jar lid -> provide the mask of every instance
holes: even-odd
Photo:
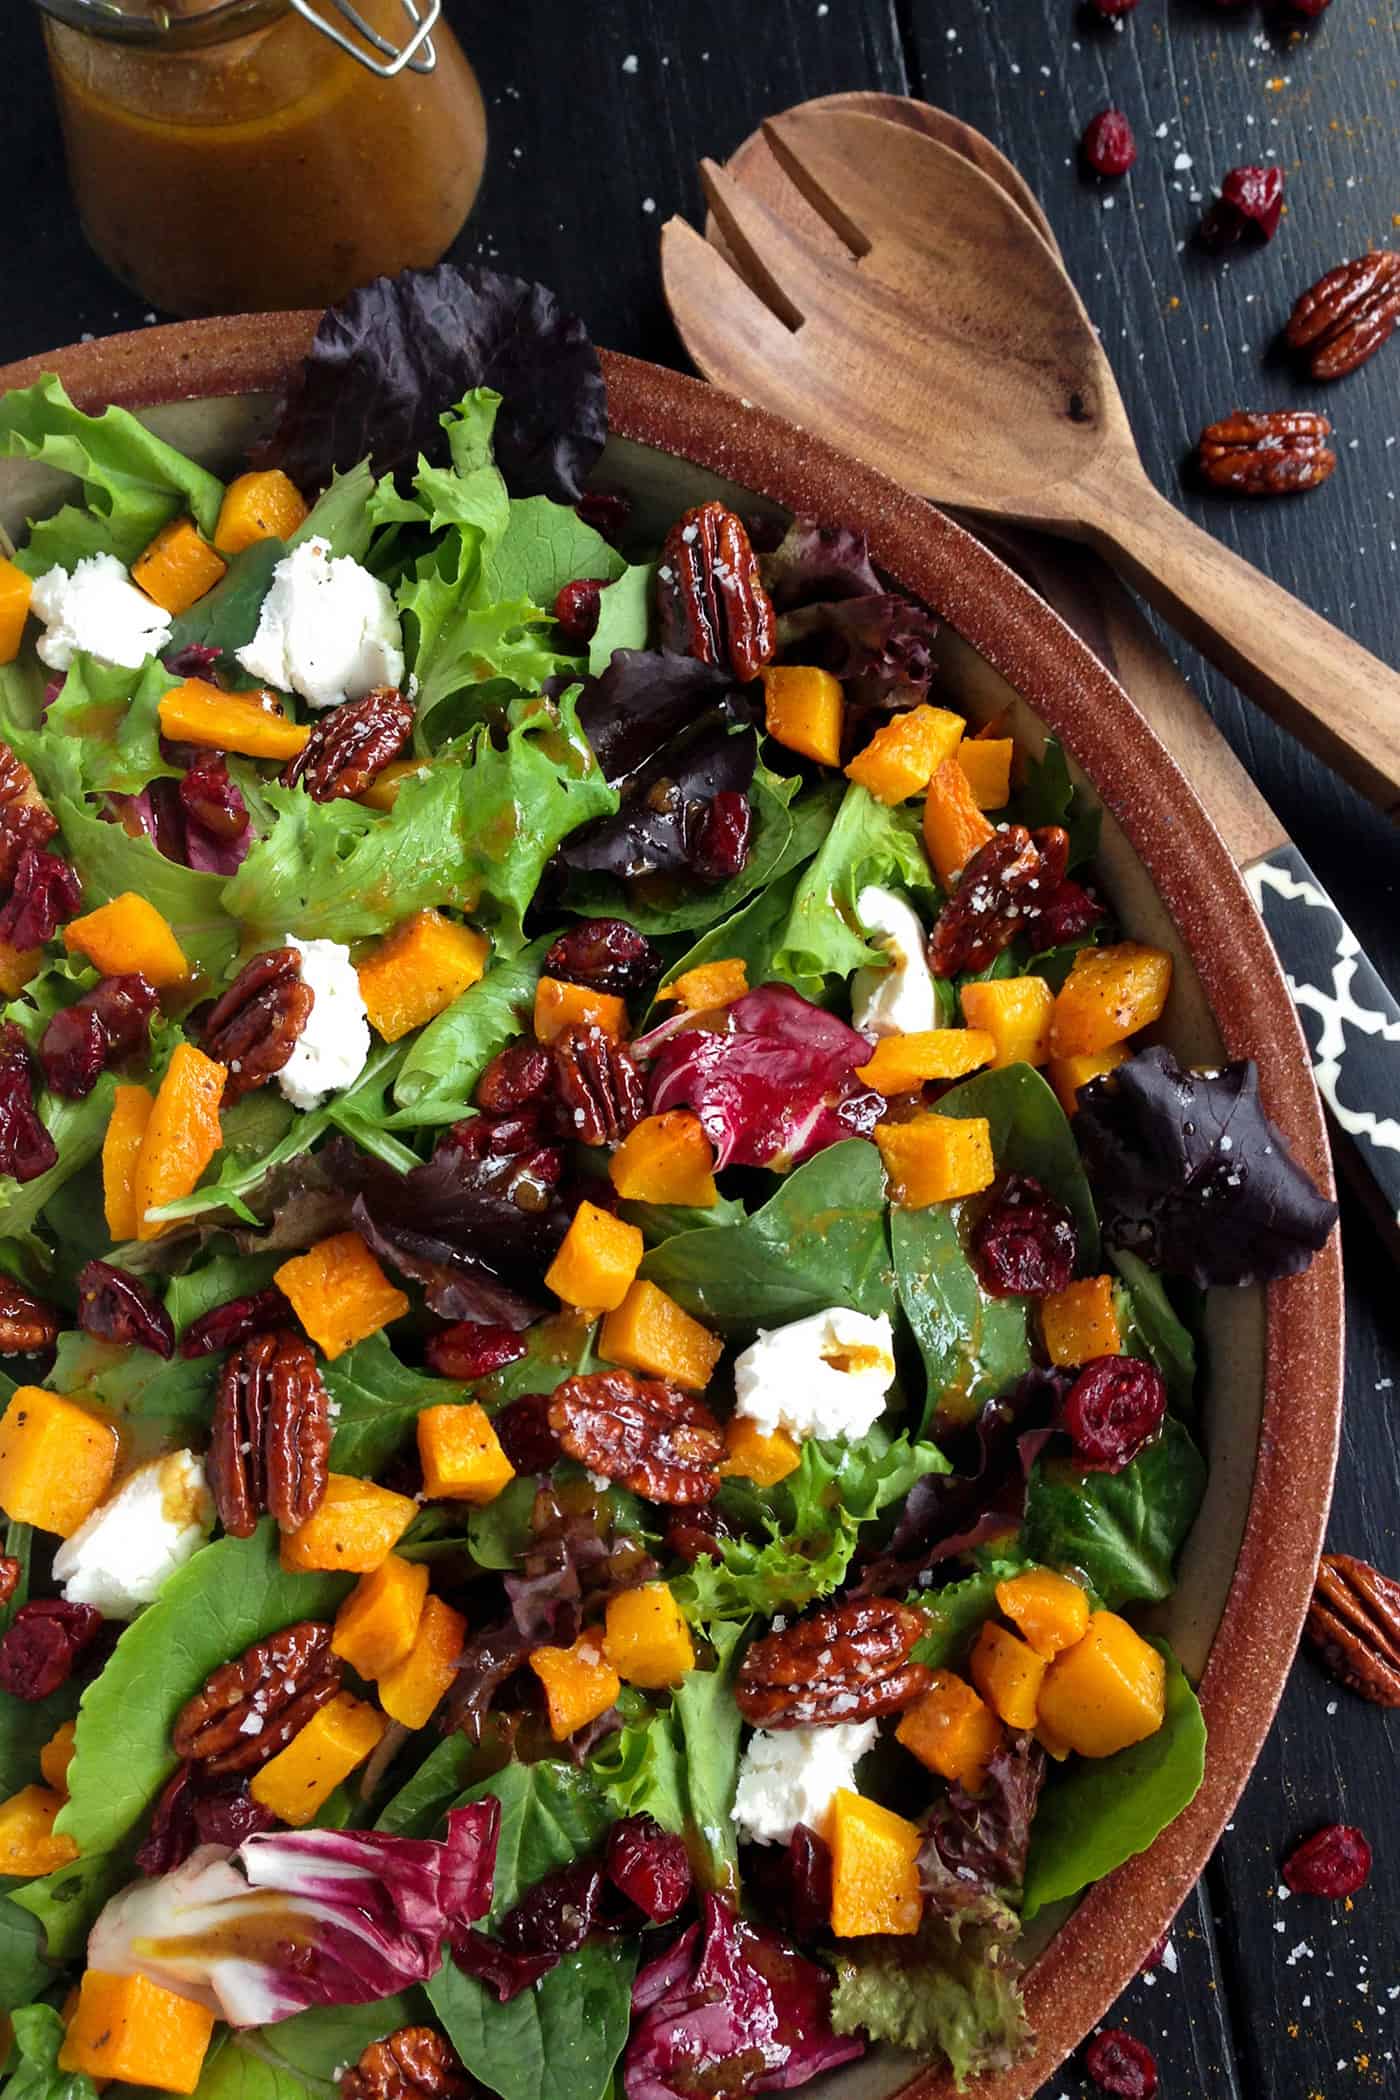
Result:
[[[437,61],[431,33],[441,16],[442,0],[399,0],[407,20],[404,37],[399,43],[377,31],[351,0],[37,0],[42,10],[90,34],[118,41],[181,48],[210,44],[245,34],[291,9],[369,71],[387,79],[406,69],[419,73],[432,73]]]

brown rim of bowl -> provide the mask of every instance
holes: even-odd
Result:
[[[1230,1056],[1255,1056],[1266,1102],[1300,1160],[1329,1191],[1332,1163],[1303,1037],[1278,964],[1237,868],[1194,792],[1111,675],[1041,599],[947,516],[798,428],[700,382],[630,358],[604,352],[613,432],[693,462],[809,517],[861,520],[878,563],[929,604],[1014,687],[1080,763],[1141,858],[1191,952]],[[1126,1985],[1197,1879],[1236,1803],[1274,1715],[1301,1630],[1324,1532],[1340,1428],[1344,1312],[1337,1233],[1308,1271],[1268,1288],[1264,1410],[1245,1534],[1224,1613],[1199,1690],[1210,1734],[1205,1780],[1193,1802],[1149,1849],[1089,1892],[1029,1974],[1026,1994],[1037,2043],[1024,2064],[977,2087],[986,2100],[1022,2100],[1059,2066]],[[295,313],[196,321],[95,341],[0,370],[0,389],[32,383],[41,371],[57,370],[82,405],[142,407],[176,399],[285,391],[320,316]],[[946,2100],[952,2082],[937,2070],[916,2074],[902,2100]]]

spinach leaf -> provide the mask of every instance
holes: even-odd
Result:
[[[195,1269],[173,1278],[167,1288],[164,1302],[179,1338],[192,1323],[217,1307],[265,1288],[271,1281],[273,1273],[284,1257],[280,1254],[220,1255]]]
[[[225,904],[226,880],[220,875],[195,871],[164,858],[146,836],[134,837],[69,796],[61,794],[52,803],[67,849],[82,880],[85,910],[91,910],[122,893],[134,890],[152,904],[170,925],[188,962],[202,971],[213,986],[220,983],[239,949],[239,930]],[[278,927],[274,937],[279,942],[291,925]]]
[[[559,1759],[545,1759],[531,1765],[510,1765],[468,1790],[461,1798],[462,1805],[493,1795],[500,1801],[501,1817],[489,1924],[498,1921],[536,1881],[545,1874],[593,1850],[615,1817],[592,1779]]]
[[[273,571],[289,550],[279,538],[271,537],[255,542],[232,557],[220,583],[171,622],[171,653],[193,646],[220,649],[230,657],[253,640],[258,627],[262,603],[271,583]],[[241,682],[250,683],[232,660],[226,668],[237,673]]]
[[[749,987],[760,985],[768,979],[774,947],[787,918],[798,877],[795,871],[774,881],[728,917],[708,929],[666,971],[662,984],[668,984],[691,970],[716,960],[732,959],[744,961]],[[647,1019],[652,1027],[675,1011],[671,1003],[657,1000]]]
[[[16,1906],[8,1896],[0,1896],[0,2012],[9,2012],[26,2005],[47,1989],[54,1980],[54,1971],[43,1958],[41,1929],[35,1919]],[[12,2100],[17,2088],[13,2080],[5,2090]],[[4,2069],[5,2055],[0,2050],[0,2073]]]
[[[551,936],[545,935],[510,960],[494,959],[484,975],[413,1038],[394,1083],[395,1126],[448,1124],[470,1113],[475,1086],[490,1059],[528,1025],[536,985]]]
[[[1099,1256],[1099,1227],[1091,1190],[1069,1122],[1055,1094],[1040,1073],[1028,1065],[1016,1064],[983,1072],[949,1090],[937,1103],[939,1114],[987,1118],[997,1173],[1034,1176],[1068,1208],[1076,1225],[1081,1270],[1092,1268]]]
[[[855,912],[858,895],[869,884],[915,890],[931,902],[938,894],[912,811],[879,803],[860,783],[849,784],[826,837],[798,882],[787,919],[770,964],[770,972],[817,1001],[827,977],[848,978],[855,969],[881,963],[884,955],[862,932]]]
[[[744,1224],[748,1214],[742,1202],[735,1198],[721,1198],[708,1209],[680,1206],[655,1205],[634,1201],[625,1201],[619,1205],[619,1215],[642,1231],[648,1246],[658,1245],[682,1233]]]
[[[1106,1607],[1114,1610],[1131,1601],[1160,1601],[1172,1592],[1175,1560],[1196,1517],[1205,1488],[1206,1466],[1189,1433],[1169,1416],[1160,1435],[1118,1474],[1081,1472],[1067,1460],[1038,1461],[1029,1481],[1023,1536],[1025,1551],[1035,1562],[1081,1568]]]
[[[1130,1338],[1139,1340],[1143,1351],[1162,1374],[1172,1406],[1186,1415],[1193,1413],[1195,1402],[1196,1354],[1194,1338],[1173,1309],[1163,1278],[1136,1255],[1126,1250],[1110,1250],[1111,1258],[1124,1282],[1130,1310]]]
[[[85,2073],[61,2071],[57,2061],[64,2037],[64,2023],[58,2011],[49,2005],[17,2003],[11,2020],[18,2062],[5,2089],[8,2100],[96,2100],[97,2087]]]
[[[87,1855],[12,1892],[12,1900],[38,1920],[45,1934],[45,1950],[49,1959],[56,1962],[73,1960],[81,1954],[91,1927],[106,1901],[133,1877],[131,1846],[113,1852]]]
[[[149,1456],[193,1440],[203,1443],[212,1415],[214,1377],[221,1359],[214,1355],[187,1361],[177,1355],[166,1361],[147,1350],[101,1341],[81,1331],[66,1331],[58,1337],[55,1364],[47,1382],[58,1392],[89,1392],[121,1422],[130,1435],[133,1454]]]
[[[537,1490],[535,1475],[519,1475],[487,1505],[469,1510],[466,1527],[468,1550],[479,1568],[502,1571],[517,1569],[532,1535],[531,1517]]]
[[[337,2100],[340,2069],[356,2060],[368,2044],[406,2024],[422,2024],[428,2010],[419,1991],[410,1991],[358,2005],[314,2007],[268,2028],[218,2032],[203,2067],[193,2100],[306,2100],[309,2094],[320,2100]]]
[[[0,1609],[0,1635],[7,1631],[15,1615],[28,1599],[30,1566],[33,1546],[33,1527],[10,1518],[6,1526],[3,1551],[7,1558],[19,1563],[19,1571],[8,1600]],[[13,1380],[6,1378],[0,1390],[0,1400],[7,1402],[17,1388]],[[6,1787],[4,1795],[15,1790]]]
[[[393,1835],[419,1838],[432,1836],[441,1820],[461,1794],[464,1778],[473,1756],[473,1747],[464,1734],[456,1733],[435,1744],[411,1778],[389,1799],[373,1827]]]
[[[937,1204],[917,1211],[895,1207],[891,1213],[891,1239],[898,1299],[917,1341],[928,1378],[923,1428],[937,1421],[958,1427],[973,1420],[985,1401],[1004,1392],[1030,1367],[1030,1344],[1027,1301],[1017,1298],[993,1298],[983,1291],[963,1245],[959,1227],[962,1205]]]
[[[626,1724],[599,1746],[588,1762],[587,1771],[620,1815],[649,1814],[669,1832],[684,1834],[687,1818],[687,1763],[677,1737],[676,1722],[670,1711],[662,1710]]]
[[[405,1367],[396,1356],[381,1331],[322,1367],[322,1375],[336,1415],[329,1462],[336,1471],[373,1477],[413,1434],[416,1417],[426,1406],[455,1404],[473,1396],[469,1387]]]
[[[1028,761],[1025,783],[1013,799],[1007,818],[1031,828],[1047,825],[1063,825],[1069,836],[1068,869],[1073,869],[1094,860],[1098,852],[1102,813],[1085,791],[1073,783],[1064,749],[1054,737],[1047,737],[1042,758]]]
[[[690,1821],[705,1849],[710,1887],[733,1894],[738,1888],[737,1837],[732,1813],[739,1765],[742,1722],[733,1693],[744,1624],[716,1624],[709,1632],[717,1663],[712,1669],[687,1672],[674,1696],[674,1710],[685,1755],[685,1770]]]
[[[552,1392],[564,1378],[595,1372],[601,1365],[594,1349],[597,1323],[572,1310],[564,1310],[535,1323],[525,1332],[526,1354],[476,1384],[475,1396],[491,1413],[511,1400],[531,1394]]]
[[[374,475],[368,459],[361,460],[344,473],[336,471],[302,523],[290,536],[285,546],[289,552],[313,537],[327,540],[335,557],[347,557],[364,562],[374,535],[370,507],[375,488]]]

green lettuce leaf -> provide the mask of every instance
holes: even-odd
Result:
[[[1006,1391],[1030,1365],[1030,1340],[1027,1301],[1017,1298],[993,1298],[983,1291],[964,1248],[960,1225],[963,1204],[937,1204],[918,1210],[895,1207],[890,1214],[891,1241],[898,1299],[920,1348],[927,1380],[924,1427],[937,1422],[957,1426],[974,1419],[983,1402]]]
[[[1169,1297],[1164,1279],[1132,1252],[1111,1249],[1111,1258],[1123,1281],[1118,1296],[1126,1297],[1128,1317],[1124,1323],[1127,1352],[1148,1357],[1162,1374],[1173,1409],[1190,1416],[1195,1408],[1196,1350],[1193,1336],[1178,1316]]]
[[[674,1711],[684,1755],[689,1821],[703,1845],[710,1888],[733,1894],[738,1888],[737,1835],[733,1818],[743,1724],[732,1690],[738,1666],[743,1623],[715,1624],[709,1636],[716,1660],[713,1668],[688,1671],[674,1695]]]
[[[589,645],[589,672],[596,676],[607,668],[615,650],[646,649],[651,635],[651,614],[656,564],[624,565],[622,572],[601,591],[598,622]]]
[[[1172,1592],[1176,1559],[1199,1510],[1206,1483],[1206,1465],[1185,1427],[1169,1416],[1160,1435],[1119,1473],[1084,1473],[1065,1460],[1038,1461],[1029,1484],[1022,1538],[1028,1557],[1048,1565],[1080,1568],[1106,1607],[1116,1610],[1133,1601],[1161,1601]]]
[[[127,891],[135,891],[156,908],[169,923],[189,964],[201,970],[212,985],[220,985],[239,949],[239,930],[225,904],[226,881],[221,875],[195,871],[164,858],[147,838],[129,836],[121,825],[104,820],[95,811],[67,795],[59,795],[52,805],[70,856],[83,882],[84,909],[89,911]],[[279,942],[288,928],[278,927],[275,937]]]
[[[1020,1063],[980,1073],[950,1089],[937,1103],[939,1114],[988,1119],[995,1163],[999,1174],[1026,1174],[1040,1181],[1069,1211],[1076,1225],[1080,1272],[1091,1269],[1098,1260],[1100,1239],[1096,1209],[1081,1156],[1062,1106],[1046,1080],[1031,1066]]]
[[[103,1073],[92,1093],[76,1102],[44,1093],[40,1098],[40,1116],[57,1148],[57,1161],[42,1174],[22,1184],[7,1176],[0,1176],[0,1213],[7,1235],[18,1238],[30,1232],[52,1198],[100,1152],[110,1118],[116,1081],[111,1073]]]
[[[482,554],[480,572],[481,596],[488,602],[528,599],[551,615],[556,595],[565,584],[580,579],[600,580],[610,586],[625,576],[628,566],[622,556],[571,508],[543,496],[511,500],[504,531]]]
[[[178,683],[155,658],[136,671],[78,653],[65,677],[61,691],[48,708],[43,731],[5,721],[6,739],[34,773],[41,790],[51,799],[62,795],[79,802],[84,795],[112,791],[136,795],[155,777],[179,777],[179,770],[161,758],[157,709],[161,697]]]
[[[937,888],[919,835],[917,816],[912,809],[882,805],[860,783],[850,783],[823,843],[798,883],[787,919],[770,962],[769,974],[783,979],[805,995],[819,1001],[827,978],[848,978],[855,969],[881,963],[884,955],[861,931],[855,911],[860,890],[871,884],[917,892],[927,911],[937,899]]]
[[[528,1027],[540,970],[552,936],[545,935],[510,959],[494,959],[484,975],[412,1039],[394,1083],[395,1126],[451,1123],[470,1113],[475,1086],[491,1057]]]
[[[928,2058],[947,2058],[960,2091],[971,2078],[1014,2066],[1032,2038],[1021,1993],[1015,1947],[1020,1922],[1013,1911],[989,1895],[946,1917],[928,1909],[919,1933],[909,1938],[874,1937],[839,1947],[834,1961],[837,1980],[831,2007],[832,2024],[838,2035],[860,2031]]]
[[[16,2004],[11,2017],[14,2040],[14,2059],[11,2076],[5,2088],[6,2100],[96,2100],[97,2088],[85,2073],[61,2071],[57,2063],[65,2032],[63,2019],[55,2008],[42,2004]]]
[[[662,1710],[628,1723],[604,1741],[588,1760],[587,1771],[619,1815],[649,1814],[670,1833],[684,1834],[687,1818],[686,1760],[677,1737],[677,1725],[671,1712]]]

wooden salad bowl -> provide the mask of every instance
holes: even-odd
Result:
[[[978,720],[1013,706],[1017,738],[1034,750],[1051,731],[1105,809],[1100,871],[1131,936],[1171,948],[1178,972],[1162,1033],[1183,1063],[1252,1057],[1260,1068],[1263,1099],[1303,1165],[1330,1191],[1331,1171],[1323,1120],[1301,1031],[1275,956],[1238,871],[1191,786],[1109,673],[1036,594],[945,515],[788,423],[683,376],[621,356],[604,355],[613,434],[598,479],[630,490],[641,525],[661,532],[682,509],[715,494],[865,529],[873,559],[942,620],[941,681]],[[1339,1434],[1344,1306],[1337,1234],[1306,1272],[1261,1290],[1211,1292],[1207,1304],[1203,1420],[1212,1468],[1206,1502],[1183,1557],[1179,1588],[1159,1616],[1199,1689],[1210,1733],[1205,1780],[1192,1805],[1142,1854],[1101,1882],[1074,1909],[1053,1911],[1026,1985],[1036,2047],[1021,2066],[976,2085],[982,2100],[1022,2100],[1048,2078],[1130,1980],[1198,1877],[1237,1801],[1273,1716],[1295,1651],[1323,1538]],[[290,314],[194,322],[88,343],[0,371],[0,388],[27,384],[56,369],[81,405],[94,411],[110,401],[146,413],[162,435],[217,469],[232,470],[261,431],[309,344],[318,315]],[[878,2050],[830,2079],[841,2100],[951,2096],[951,2080],[894,2051]],[[0,464],[0,525],[13,532],[56,499],[56,479],[31,466]]]

